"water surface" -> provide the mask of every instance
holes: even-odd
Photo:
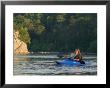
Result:
[[[13,74],[16,75],[97,75],[97,63],[96,56],[88,55],[84,56],[83,58],[86,64],[87,65],[79,66],[60,66],[56,64],[56,60],[60,60],[62,58],[59,58],[55,55],[18,55],[14,57],[14,66],[13,70],[14,68]]]

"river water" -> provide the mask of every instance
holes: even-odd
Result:
[[[14,56],[13,72],[14,75],[30,75],[28,76],[35,75],[97,75],[97,60],[96,56],[90,55],[83,56],[83,60],[84,60],[86,64],[81,66],[60,66],[56,64],[57,59],[58,60],[62,60],[60,59],[55,55],[35,55],[31,54],[33,55],[20,55]]]

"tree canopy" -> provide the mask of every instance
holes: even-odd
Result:
[[[28,48],[30,52],[47,51],[72,51],[77,48],[84,52],[91,52],[96,53],[97,51],[97,14],[95,13],[15,13],[14,16],[14,30],[19,31],[21,40],[28,44]]]

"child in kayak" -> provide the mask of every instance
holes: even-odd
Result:
[[[81,61],[82,60],[82,56],[80,50],[78,48],[75,53],[76,54],[74,58],[74,60]]]
[[[82,60],[82,56],[80,51],[81,50],[77,49],[72,53],[71,52],[71,56],[72,60],[81,61]]]
[[[82,60],[82,56],[81,53],[79,49],[76,49],[75,51],[70,54],[70,56],[66,55],[63,57],[65,58],[72,61],[72,60],[75,61],[82,63],[80,64],[84,64],[86,63]]]

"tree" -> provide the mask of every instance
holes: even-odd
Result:
[[[14,30],[19,30],[20,34],[20,39],[25,42],[27,43],[31,42],[30,43],[28,47],[30,51],[35,51],[33,52],[42,51],[72,51],[76,48],[80,48],[82,50],[80,51],[89,52],[95,52],[97,51],[96,44],[97,46],[96,40],[97,42],[97,14],[93,13],[19,13],[17,14],[18,13],[14,14]]]

